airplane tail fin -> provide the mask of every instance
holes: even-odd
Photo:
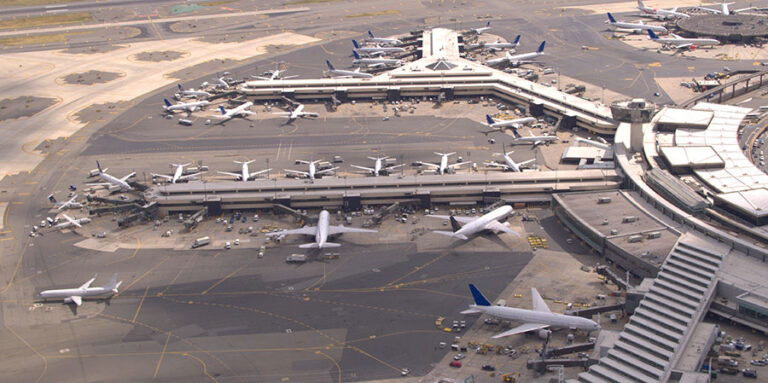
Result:
[[[642,0],[637,0],[638,7],[643,8],[645,8],[644,4]]]
[[[173,105],[169,102],[170,101],[164,98],[164,102],[167,107],[171,107]]]
[[[179,90],[179,91],[183,91],[183,86],[182,88],[181,84],[177,84],[177,86]]]
[[[57,203],[57,201],[53,194],[50,194],[48,197],[49,201],[52,203]]]
[[[648,33],[651,40],[657,40],[659,38],[652,30],[648,29]]]
[[[321,248],[318,243],[314,242],[313,243],[309,243],[300,245],[299,248],[306,249],[317,249]],[[329,242],[325,242],[322,247],[323,248],[331,248],[340,247],[341,245],[337,243]]]
[[[122,281],[118,282],[117,279],[118,274],[114,273],[108,283],[104,286],[102,287],[106,290],[110,290],[114,293],[117,293],[118,291],[119,286],[121,285]]]
[[[493,119],[489,114],[486,114],[486,119],[488,124],[491,125],[489,124],[494,124],[494,120]]]
[[[353,55],[356,60],[360,60],[360,58],[359,54],[355,51],[353,51]]]
[[[517,35],[514,41],[514,44],[519,44],[519,43],[521,36],[522,35]]]
[[[359,49],[360,47],[358,43],[355,39],[352,39],[352,42],[355,49]]]
[[[220,105],[219,108],[221,112],[222,115],[225,115],[226,113],[226,111],[223,106]]]
[[[479,306],[491,306],[490,302],[483,295],[473,284],[469,284],[469,288],[470,290],[476,305]]]
[[[545,47],[546,41],[542,41],[542,42],[537,50],[538,53],[543,53]]]
[[[333,66],[329,60],[326,60],[327,68],[328,66],[329,70],[335,70],[334,66]]]
[[[369,29],[368,34],[370,38],[375,38],[373,33],[372,33]]]
[[[514,137],[519,138],[521,138],[522,137],[517,130],[518,129],[513,127],[512,130]]]
[[[462,227],[455,218],[454,216],[450,216],[450,221],[452,228],[455,231],[453,232],[460,230]]]
[[[98,160],[95,162],[97,163],[97,167],[100,173],[103,173],[103,171]]]
[[[489,20],[486,25],[486,27],[490,27],[491,22]]]
[[[608,16],[610,22],[612,23],[616,23],[616,20],[615,19],[610,12],[607,12],[607,16]]]

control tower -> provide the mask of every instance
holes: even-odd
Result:
[[[656,105],[641,98],[637,98],[627,101],[621,101],[615,102],[610,105],[611,112],[614,120],[631,124],[630,133],[630,145],[632,151],[637,152],[642,151],[643,139],[643,127],[650,122],[656,110]]]

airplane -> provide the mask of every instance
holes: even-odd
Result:
[[[224,77],[220,77],[217,81],[217,87],[226,89],[227,88],[231,87],[230,86],[227,82]]]
[[[255,113],[248,110],[253,104],[252,102],[248,101],[232,109],[226,109],[220,105],[219,108],[221,112],[221,115],[213,115],[213,117],[221,119],[220,123],[225,122],[235,117],[241,117],[245,118],[249,115],[254,115]]]
[[[475,28],[470,29],[469,32],[478,35],[480,35],[492,29],[490,25],[490,20],[486,25],[485,27]]]
[[[335,167],[327,169],[319,170],[316,169],[316,164],[322,161],[321,160],[311,161],[297,160],[298,163],[305,164],[309,165],[308,172],[287,169],[283,169],[287,172],[300,175],[310,179],[314,181],[317,175],[322,175],[323,173],[327,173],[337,169],[340,167]]]
[[[405,52],[405,49],[400,47],[387,47],[383,46],[367,47],[363,47],[359,45],[357,41],[353,39],[352,42],[353,42],[354,50],[360,54],[368,57],[375,56],[387,55],[393,53],[398,53]]]
[[[373,33],[369,30],[368,33],[369,37],[368,41],[370,41],[378,44],[393,45],[397,45],[402,44],[402,41],[398,39],[385,38],[375,37]]]
[[[536,122],[536,118],[532,117],[526,117],[509,120],[501,120],[495,121],[490,115],[486,115],[487,122],[486,126],[493,130],[485,132],[486,134],[495,131],[502,131],[506,128],[511,128],[516,129],[529,123]]]
[[[517,232],[509,228],[508,223],[502,223],[498,221],[505,218],[514,212],[510,205],[504,205],[479,217],[461,217],[438,215],[428,215],[425,217],[437,218],[450,221],[453,231],[447,231],[435,230],[434,233],[448,236],[464,240],[468,240],[472,236],[484,231],[499,231],[520,236]]]
[[[187,180],[196,177],[200,175],[205,172],[200,172],[184,175],[184,167],[191,165],[191,163],[187,163],[185,164],[171,164],[175,169],[174,174],[171,176],[168,175],[151,173],[152,178],[162,178],[167,180],[174,184],[180,181]]]
[[[370,172],[370,174],[374,176],[378,176],[382,174],[388,175],[391,171],[399,167],[405,166],[403,164],[387,166],[383,166],[383,161],[390,158],[386,156],[384,157],[367,157],[367,158],[375,161],[374,167],[372,168],[354,165],[350,165],[352,167]]]
[[[605,22],[607,23],[613,28],[618,31],[628,31],[632,33],[638,33],[644,30],[652,30],[659,33],[666,33],[668,32],[666,28],[662,26],[648,25],[642,23],[642,21],[637,23],[633,23],[618,21],[614,18],[609,11],[607,14],[609,20]]]
[[[232,176],[237,180],[244,182],[259,175],[268,172],[272,168],[259,171],[252,173],[250,173],[248,164],[255,162],[255,160],[251,160],[249,161],[233,161],[234,163],[241,164],[241,174],[230,172],[217,171],[218,173]]]
[[[330,224],[330,215],[327,210],[321,211],[318,219],[317,226],[305,226],[299,229],[285,230],[276,232],[268,233],[267,236],[276,236],[296,234],[311,235],[315,236],[315,242],[300,245],[299,248],[311,248],[318,249],[335,247],[339,247],[340,244],[327,241],[329,236],[350,232],[363,233],[375,233],[379,231],[375,230],[363,229],[345,227],[342,225],[336,226]]]
[[[700,10],[717,14],[721,14],[727,16],[729,15],[746,11],[756,9],[756,7],[750,7],[741,9],[731,10],[729,6],[734,2],[728,3],[723,0],[720,6],[721,6],[720,10],[714,9],[699,6],[693,7]]]
[[[287,71],[279,69],[279,64],[277,64],[275,69],[268,71],[263,74],[269,74],[269,77],[261,76],[256,76],[252,75],[251,77],[261,80],[282,80],[299,77],[298,75],[286,76],[281,75]]]
[[[484,313],[498,318],[524,323],[510,330],[491,336],[495,339],[532,331],[541,330],[550,327],[573,328],[590,332],[599,330],[600,326],[590,319],[577,316],[552,313],[541,296],[535,288],[531,288],[533,309],[529,310],[511,307],[492,305],[473,284],[469,284],[469,288],[474,300],[474,304],[469,305],[469,309],[462,311],[461,314],[469,314]]]
[[[175,96],[177,100],[183,97],[203,98],[207,98],[211,96],[211,94],[205,91],[192,89],[184,90],[181,84],[177,84],[179,91]]]
[[[170,103],[168,99],[164,99],[165,104],[163,107],[164,110],[169,113],[173,113],[178,110],[185,111],[191,113],[195,111],[199,108],[201,109],[211,104],[206,100],[192,102],[186,103],[179,103],[174,105]]]
[[[660,38],[652,31],[648,29],[649,39],[663,45],[671,45],[678,49],[696,49],[697,46],[713,46],[722,44],[719,40],[706,38],[684,38],[675,34],[670,34],[671,38]]]
[[[444,153],[434,152],[434,154],[441,156],[441,160],[440,164],[429,163],[425,162],[421,162],[422,165],[430,166],[431,167],[438,171],[440,175],[444,174],[448,171],[454,170],[459,167],[470,163],[468,162],[463,162],[452,164],[448,164],[448,157],[457,153],[453,152],[449,153]]]
[[[79,209],[83,207],[82,203],[76,202],[77,196],[76,194],[69,200],[65,202],[58,202],[52,193],[48,197],[49,200],[57,210],[68,209]]]
[[[102,180],[107,181],[102,183],[92,183],[86,184],[92,186],[105,186],[111,191],[125,190],[129,191],[133,189],[126,180],[133,176],[137,173],[133,172],[121,178],[115,177],[105,172],[107,170],[102,170],[99,161],[97,160],[98,175]]]
[[[83,298],[90,297],[112,296],[117,293],[122,281],[117,282],[117,273],[115,273],[106,285],[99,287],[89,287],[96,280],[96,275],[78,288],[66,289],[44,290],[37,295],[45,301],[50,299],[57,300],[63,300],[64,303],[75,303],[76,306],[81,306],[83,302]]]
[[[535,158],[518,163],[511,159],[510,155],[514,151],[506,152],[505,149],[505,145],[502,143],[503,153],[494,153],[494,155],[499,155],[503,157],[505,163],[491,162],[487,162],[483,165],[494,167],[502,168],[503,171],[507,171],[520,172],[522,171],[521,166],[522,166],[535,161]]]
[[[289,119],[288,120],[287,124],[299,118],[316,118],[320,116],[316,113],[312,112],[303,112],[304,106],[303,104],[300,104],[294,109],[289,108],[290,112],[275,112],[272,114],[282,115]]]
[[[542,41],[537,50],[533,52],[526,53],[513,55],[508,52],[507,51],[505,57],[489,60],[486,63],[486,65],[493,66],[504,64],[507,64],[513,66],[518,66],[522,64],[532,63],[536,62],[530,60],[540,56],[544,55],[544,50],[546,41]]]
[[[83,224],[87,224],[87,223],[91,222],[91,219],[86,217],[82,218],[74,219],[65,214],[61,214],[67,221],[56,224],[51,227],[52,230],[60,230],[69,228],[75,226],[73,227],[81,228]],[[51,222],[51,220],[48,221]]]
[[[327,65],[328,69],[328,74],[333,77],[348,78],[371,78],[374,76],[369,73],[361,72],[359,67],[354,70],[355,71],[337,69],[331,64],[329,60],[326,60]]]
[[[397,59],[375,58],[361,58],[359,54],[355,51],[352,51],[354,58],[353,65],[363,65],[369,67],[399,66],[403,65],[403,60]]]
[[[559,140],[559,137],[550,135],[542,136],[535,136],[531,131],[530,136],[521,136],[517,131],[517,129],[513,129],[513,133],[515,137],[513,143],[517,144],[518,143],[532,143],[534,148],[539,145],[545,143],[553,142]]]
[[[513,50],[519,46],[519,42],[522,35],[517,35],[514,41],[510,43],[511,42],[504,43],[499,40],[495,42],[489,43],[484,43],[470,44],[469,47],[471,49],[482,48],[493,52],[506,49]]]
[[[691,17],[688,14],[677,12],[677,7],[668,10],[664,9],[658,9],[645,6],[642,0],[637,0],[637,8],[645,15],[653,17],[657,19],[662,20],[678,18],[687,18]]]

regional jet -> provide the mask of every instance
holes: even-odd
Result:
[[[288,124],[299,118],[316,118],[320,116],[316,113],[312,112],[303,112],[304,106],[303,104],[299,104],[295,109],[289,109],[289,112],[275,112],[272,114],[281,115],[289,119],[285,124]]]
[[[537,50],[534,52],[525,53],[521,54],[513,55],[508,52],[507,51],[505,57],[489,60],[485,64],[491,66],[503,65],[518,66],[524,64],[532,63],[537,62],[531,60],[543,55],[546,41],[542,41]]]
[[[165,104],[163,107],[164,111],[169,113],[173,113],[177,111],[185,111],[191,113],[199,109],[201,109],[211,104],[206,100],[192,102],[186,103],[171,104],[168,99],[164,99]]]
[[[490,21],[488,21],[485,27],[473,28],[468,31],[471,33],[473,33],[477,35],[480,35],[492,29]]]
[[[102,180],[107,181],[102,183],[92,183],[86,184],[92,186],[105,186],[111,191],[125,190],[128,191],[132,190],[132,187],[128,184],[127,180],[135,175],[137,173],[133,172],[121,178],[115,177],[105,172],[107,170],[102,170],[99,161],[97,160],[98,175]]]
[[[249,169],[249,164],[255,162],[255,160],[248,161],[233,161],[234,163],[241,164],[241,172],[239,173],[228,172],[218,171],[218,173],[227,175],[232,176],[237,180],[245,182],[262,174],[268,172],[273,169],[267,169],[251,173]]]
[[[241,117],[245,118],[249,115],[254,115],[255,113],[248,110],[253,104],[252,102],[248,101],[232,109],[226,109],[222,106],[218,106],[221,112],[221,115],[213,115],[213,117],[221,119],[220,123],[225,122],[235,117]]]
[[[184,90],[181,84],[177,84],[179,91],[174,97],[178,100],[185,97],[202,98],[207,98],[211,96],[211,94],[205,91],[192,89]]]
[[[532,143],[534,148],[539,145],[545,143],[554,142],[560,139],[555,135],[536,136],[531,132],[529,136],[522,136],[518,133],[517,129],[513,129],[513,133],[515,137],[513,143],[517,144],[520,143]]]
[[[352,71],[346,70],[337,69],[331,64],[329,60],[326,60],[327,65],[328,69],[327,73],[332,77],[347,78],[371,78],[374,76],[369,73],[361,72],[359,67]]]
[[[620,21],[616,21],[616,20],[609,11],[607,14],[609,20],[605,22],[607,23],[614,29],[618,31],[628,32],[633,33],[639,33],[645,30],[652,30],[659,33],[666,33],[668,32],[666,28],[662,26],[648,25],[644,24],[641,22],[636,23],[632,23]]]
[[[495,339],[528,332],[545,329],[549,327],[568,328],[573,328],[590,332],[599,330],[600,326],[590,319],[577,316],[552,313],[541,296],[535,288],[531,288],[533,309],[529,310],[496,305],[492,305],[472,283],[468,285],[474,300],[474,304],[469,305],[469,309],[462,311],[461,314],[475,314],[480,313],[511,321],[522,322],[523,324],[510,330],[491,336]]]
[[[388,175],[393,170],[399,167],[403,167],[403,164],[386,166],[382,163],[390,157],[384,156],[386,157],[367,157],[367,158],[375,161],[373,168],[366,167],[354,165],[350,166],[355,168],[368,171],[371,175],[375,176],[384,175]]]
[[[405,52],[405,49],[400,47],[377,46],[371,47],[363,47],[359,45],[357,41],[353,39],[352,42],[353,42],[354,50],[361,55],[371,57],[377,56],[388,55],[394,53],[398,53]]]
[[[734,2],[728,3],[723,0],[720,6],[720,10],[714,9],[699,6],[693,7],[695,8],[704,11],[716,14],[721,14],[727,16],[733,14],[751,10],[756,9],[756,7],[751,7],[733,10],[729,9],[729,5],[734,4]]]
[[[437,170],[440,175],[442,175],[449,171],[453,171],[457,168],[464,165],[469,164],[469,162],[461,162],[453,164],[448,164],[448,157],[457,153],[453,152],[449,153],[444,153],[434,152],[434,154],[441,156],[441,160],[440,164],[429,163],[425,162],[419,162],[423,165],[429,166],[435,170]]]
[[[52,230],[60,230],[69,228],[74,227],[81,228],[83,224],[87,224],[87,223],[91,222],[91,219],[86,217],[74,219],[65,214],[61,214],[66,220],[66,221],[56,224],[51,227]]]
[[[83,207],[82,203],[76,202],[77,194],[67,201],[63,202],[59,202],[54,196],[54,194],[50,194],[48,197],[49,200],[57,210],[68,209],[79,209]]]
[[[39,293],[39,297],[45,301],[52,300],[63,300],[64,303],[74,303],[78,306],[82,306],[83,298],[92,297],[102,297],[111,296],[117,293],[122,281],[117,282],[117,273],[115,273],[106,285],[99,287],[89,287],[96,280],[96,275],[78,288],[68,289],[45,290]]]
[[[661,20],[681,18],[687,18],[691,17],[688,14],[677,12],[677,7],[668,10],[664,9],[658,9],[645,6],[642,0],[637,0],[637,8],[641,11],[643,15],[655,18]]]
[[[481,48],[493,52],[499,51],[507,49],[512,50],[516,49],[519,45],[521,35],[517,35],[514,41],[505,43],[498,40],[496,42],[484,43],[470,44],[469,47],[470,49],[474,49]]]
[[[316,165],[318,163],[322,160],[311,161],[297,160],[298,163],[304,164],[308,164],[308,170],[307,172],[295,170],[283,169],[287,172],[299,175],[314,181],[317,175],[321,175],[334,171],[340,167],[334,167],[326,169],[321,170],[317,170]]]
[[[402,44],[402,41],[398,39],[387,38],[375,37],[373,33],[369,30],[368,33],[369,37],[368,41],[373,42],[378,44],[393,45],[397,45]]]
[[[497,156],[502,156],[504,163],[492,162],[487,162],[483,164],[487,166],[500,168],[504,171],[522,172],[521,167],[527,164],[535,161],[535,158],[518,163],[511,159],[510,155],[514,151],[506,152],[505,150],[505,146],[506,145],[502,144],[503,153],[493,153]]]
[[[176,167],[173,175],[157,174],[153,173],[150,175],[154,178],[162,178],[167,180],[174,184],[180,181],[186,181],[192,178],[199,176],[205,172],[199,172],[191,174],[184,174],[184,168],[192,163],[186,163],[184,164],[171,164],[172,167]]]
[[[487,122],[486,126],[492,130],[484,132],[485,134],[495,131],[502,131],[507,128],[517,129],[525,125],[536,121],[535,117],[526,117],[509,120],[494,120],[490,115],[486,115]]]
[[[438,215],[428,215],[425,217],[438,218],[450,221],[453,231],[447,231],[435,230],[434,233],[444,235],[463,240],[467,240],[471,237],[484,231],[495,231],[519,235],[519,234],[510,228],[506,222],[502,224],[499,220],[506,219],[507,216],[513,213],[512,206],[505,205],[494,210],[479,217],[462,217]]]
[[[663,45],[670,45],[677,49],[689,49],[693,50],[700,46],[713,46],[722,44],[719,40],[707,38],[684,38],[675,34],[670,34],[671,38],[659,38],[652,30],[648,30],[650,40]]]
[[[378,68],[389,66],[400,66],[404,64],[403,60],[399,59],[373,58],[361,58],[359,54],[355,51],[352,51],[354,58],[353,65],[364,66]]]
[[[276,236],[296,234],[310,235],[315,237],[315,241],[311,243],[303,244],[298,247],[303,248],[313,248],[318,249],[335,247],[339,247],[340,243],[328,242],[328,237],[331,236],[349,232],[360,233],[376,233],[376,230],[352,228],[346,227],[342,225],[336,226],[330,224],[330,215],[327,210],[321,211],[318,219],[317,226],[305,226],[299,229],[285,230],[276,232],[268,233],[267,236]]]

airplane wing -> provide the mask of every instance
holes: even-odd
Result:
[[[260,171],[254,172],[249,175],[250,177],[254,177],[272,170],[271,168],[269,169],[262,170]]]
[[[286,230],[275,232],[265,234],[268,236],[292,235],[294,234],[311,235],[315,235],[317,228],[316,226],[304,226],[304,227],[297,229]]]
[[[314,112],[304,112],[304,116],[316,118],[319,117],[319,114]]]
[[[696,6],[695,6],[692,8],[699,10],[707,12],[716,13],[718,14],[721,13],[719,10],[712,9],[704,7]]]
[[[675,48],[678,49],[687,49],[694,45],[691,43],[686,43],[688,44],[683,44],[675,45]]]
[[[240,178],[241,176],[241,174],[235,173],[230,172],[218,171],[219,174],[222,174],[231,176],[236,178]]]
[[[452,168],[451,169],[459,167],[470,163],[468,162],[459,162],[461,163],[456,163],[448,165],[448,168]]]
[[[346,227],[342,225],[338,226],[329,225],[328,230],[328,235],[332,235],[351,232],[362,233],[374,233],[379,232],[376,230],[362,229],[356,228]]]
[[[368,65],[370,67],[377,68],[384,67],[388,64],[382,63],[377,63]]]
[[[374,172],[375,170],[376,169],[361,166],[353,165],[349,165],[352,167],[359,169],[365,170],[370,172]]]
[[[506,169],[508,167],[504,164],[502,164],[494,162],[485,162],[484,165],[486,166],[502,168]]]
[[[299,75],[290,75],[292,76],[287,76],[280,78],[284,80],[286,79],[289,79],[299,77]]]
[[[168,180],[172,180],[174,178],[171,176],[166,175],[162,174],[159,174],[151,173],[151,176],[157,178],[163,178]]]
[[[518,163],[518,166],[522,166],[535,161],[536,160],[535,158],[533,159],[528,160]]]
[[[131,173],[127,175],[120,179],[121,181],[125,181],[130,178],[134,176],[136,174],[135,172],[131,172]]]
[[[542,329],[550,326],[545,324],[531,323],[527,323],[522,325],[521,325],[512,329],[493,336],[490,338],[496,339],[509,336],[527,332]]]
[[[95,281],[96,277],[96,275],[94,275],[94,277],[89,280],[79,287],[79,289],[85,289],[89,288],[91,284]]]
[[[292,113],[290,112],[274,112],[271,114],[285,116],[290,118],[290,117]]]
[[[57,210],[61,210],[69,206],[76,200],[77,196],[78,195],[76,195],[66,202],[63,203],[59,205]]]
[[[205,172],[198,172],[192,174],[180,176],[179,179],[190,179],[199,176]]]
[[[507,226],[495,220],[486,225],[484,229],[508,233],[510,234],[514,234],[518,236],[521,236],[516,232]]]
[[[82,305],[82,297],[80,296],[70,296],[69,299],[78,306],[78,307]]]
[[[310,173],[301,171],[296,170],[284,169],[284,171],[291,173],[302,175],[308,177]]]
[[[66,219],[72,224],[77,227],[82,227],[79,222],[73,219],[65,214],[62,214],[65,218]]]
[[[317,171],[316,170],[316,174],[321,174],[333,171],[337,169],[339,169],[339,167],[335,167],[331,168]]]
[[[477,218],[475,217],[471,217],[453,216],[453,218],[457,221],[461,223],[468,223],[473,221]],[[442,215],[430,215],[432,214],[425,216],[427,217],[436,218],[446,220],[450,220],[450,216]]]
[[[440,167],[441,166],[433,163],[423,162],[421,162],[421,166],[422,165],[430,166],[434,168],[438,168],[439,169]]]

